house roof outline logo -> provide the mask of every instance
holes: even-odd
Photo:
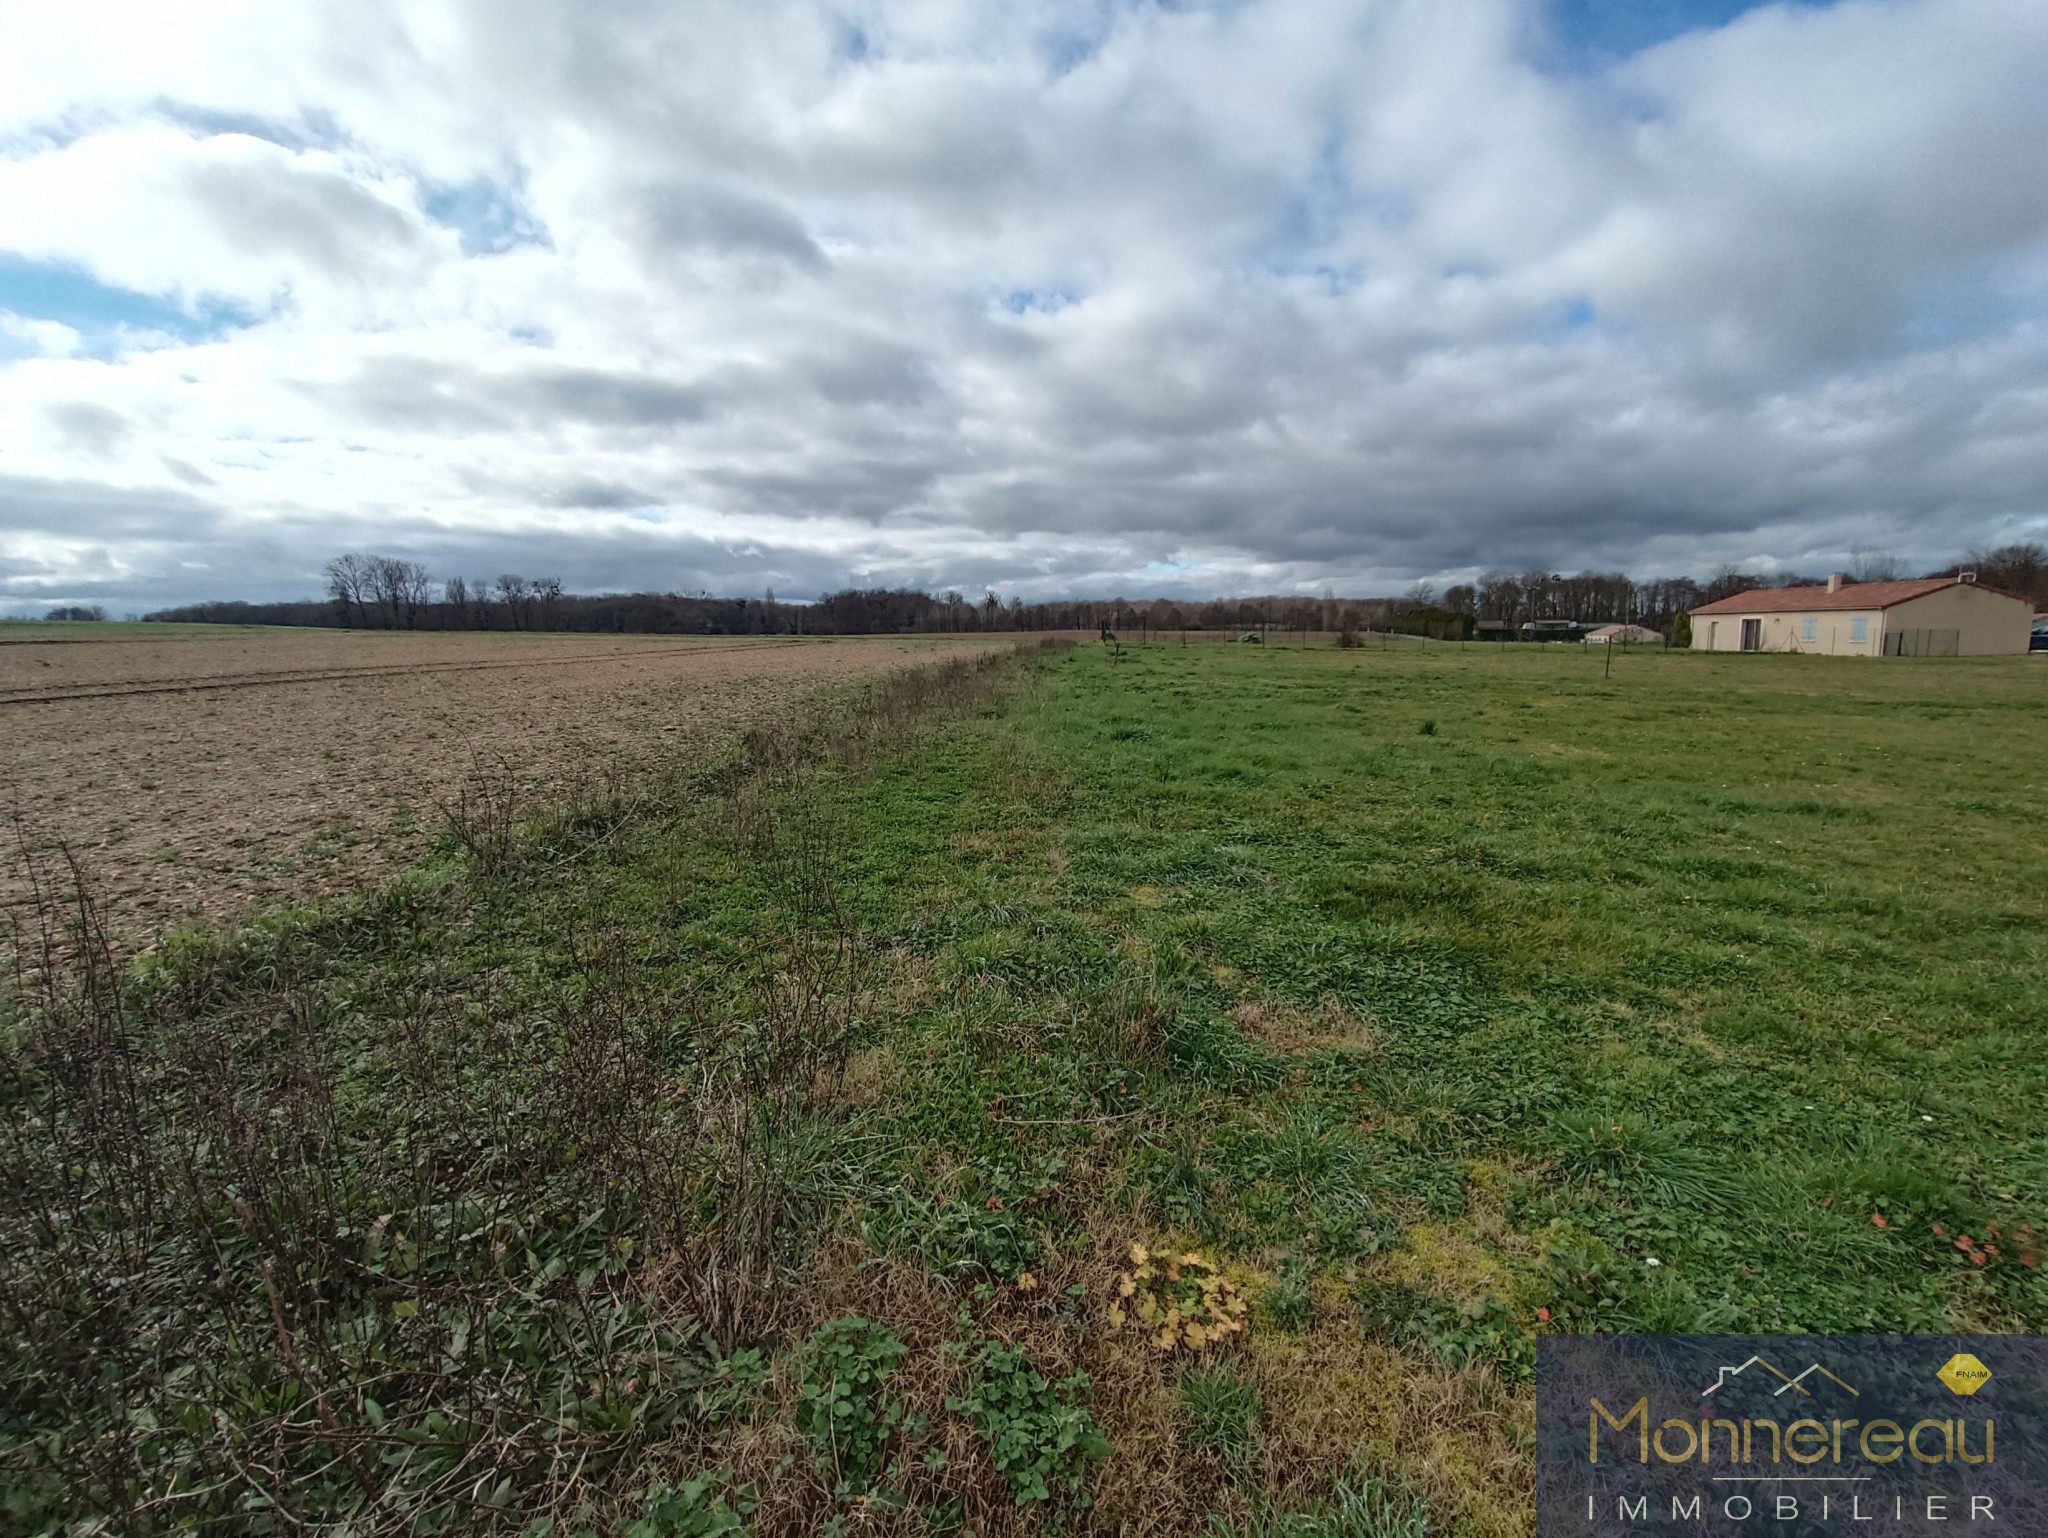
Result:
[[[1713,1395],[1753,1367],[1761,1368],[1764,1372],[1781,1381],[1772,1392],[1774,1398],[1788,1391],[1796,1391],[1803,1396],[1811,1397],[1813,1390],[1803,1381],[1816,1374],[1834,1383],[1855,1397],[1860,1397],[1860,1391],[1816,1361],[1798,1373],[1789,1375],[1760,1355],[1754,1355],[1736,1367],[1722,1365],[1717,1368],[1717,1380],[1702,1390],[1701,1398]]]

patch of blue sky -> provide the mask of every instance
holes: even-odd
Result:
[[[1072,6],[1059,22],[1040,31],[1034,43],[1049,78],[1056,81],[1087,65],[1098,57],[1125,18],[1151,10],[1177,14],[1205,12],[1224,20],[1258,2],[1254,0],[1095,0],[1091,6]]]
[[[1037,48],[1049,78],[1059,80],[1096,58],[1114,30],[1113,12],[1108,7],[1099,7],[1091,17],[1050,28],[1038,36]]]
[[[834,41],[835,57],[857,64],[868,62],[874,51],[873,40],[865,27],[850,17],[837,17]]]
[[[1301,292],[1303,288],[1312,289],[1329,298],[1343,298],[1364,284],[1370,273],[1369,266],[1362,258],[1344,262],[1273,259],[1259,262],[1253,271],[1255,277],[1279,282]]]
[[[187,344],[208,341],[255,323],[263,317],[231,301],[207,296],[186,305],[161,296],[104,284],[80,267],[36,260],[0,251],[0,310],[27,320],[54,321],[76,330],[87,352],[113,352],[147,335],[162,335]]]
[[[1546,344],[1565,345],[1594,336],[1610,334],[1616,329],[1611,317],[1603,316],[1591,296],[1581,294],[1558,297],[1527,314],[1518,328],[1525,337]]]
[[[165,98],[154,103],[151,110],[156,117],[206,136],[236,134],[263,140],[293,151],[344,148],[351,140],[332,113],[320,108],[303,108],[295,121],[201,106]]]
[[[1541,0],[1543,63],[1565,73],[1594,73],[1649,48],[1693,32],[1715,30],[1766,4],[1783,4],[1800,8],[1824,8],[1837,0]]]
[[[458,184],[427,184],[423,189],[422,208],[432,220],[456,231],[463,253],[472,256],[501,254],[521,247],[550,245],[549,235],[544,226],[527,210],[517,188],[482,177]]]
[[[2035,286],[2015,282],[2006,262],[1997,256],[1957,265],[1915,285],[1902,297],[1898,340],[1915,347],[1958,345],[1981,337],[2018,330],[2048,328],[2048,296]]]
[[[0,366],[25,358],[43,355],[45,350],[34,338],[0,324]]]
[[[75,112],[60,119],[32,123],[10,132],[0,134],[0,158],[21,159],[62,149],[107,126],[113,120],[107,114]]]
[[[1054,314],[1079,302],[1081,297],[1071,290],[1058,287],[1010,290],[998,300],[1002,308],[1019,315],[1035,313]]]

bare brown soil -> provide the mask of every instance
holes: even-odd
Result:
[[[710,754],[743,730],[828,687],[990,642],[979,638],[702,638],[138,628],[131,634],[21,638],[0,646],[0,789],[33,849],[69,845],[101,892],[116,936],[138,942],[187,919],[230,919],[258,905],[333,894],[416,859],[442,832],[438,805],[482,765],[544,793],[665,759]],[[0,902],[14,908],[28,893],[18,850],[0,877]]]

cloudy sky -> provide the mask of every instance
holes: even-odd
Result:
[[[851,583],[904,582],[1036,595],[1389,590],[1505,565],[1700,573],[1727,562],[1825,571],[1862,546],[1928,564],[1970,545],[2048,535],[2048,5],[2039,0],[1001,0],[11,0],[0,12],[0,607],[306,595],[340,549],[411,554],[443,573],[552,572],[574,587],[809,593]]]

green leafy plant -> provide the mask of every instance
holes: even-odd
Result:
[[[850,1315],[822,1326],[804,1343],[804,1373],[795,1417],[797,1429],[811,1444],[818,1467],[833,1483],[834,1493],[842,1497],[870,1494],[888,1470],[892,1445],[905,1422],[906,1406],[886,1392],[885,1384],[908,1349],[893,1331]]]
[[[863,1237],[878,1251],[894,1250],[918,1254],[934,1272],[953,1280],[1012,1280],[1039,1264],[1044,1242],[1030,1212],[1056,1189],[1056,1168],[1028,1176],[1001,1164],[973,1170],[952,1194],[944,1197],[897,1192],[863,1221]]]
[[[715,1426],[746,1418],[758,1405],[762,1390],[770,1379],[771,1371],[765,1355],[759,1348],[747,1347],[738,1349],[715,1360],[696,1391],[697,1409],[706,1422]]]
[[[969,1416],[987,1443],[993,1464],[1009,1478],[1017,1505],[1048,1501],[1062,1492],[1082,1507],[1090,1502],[1086,1487],[1088,1461],[1108,1457],[1112,1448],[1080,1401],[1091,1385],[1087,1376],[1077,1373],[1050,1383],[1025,1350],[992,1341],[984,1345],[971,1364],[968,1393],[946,1401],[949,1410]]]
[[[1535,1354],[1534,1336],[1523,1329],[1506,1303],[1493,1296],[1461,1301],[1381,1278],[1365,1278],[1355,1287],[1353,1296],[1360,1313],[1361,1325],[1368,1333],[1393,1342],[1422,1346],[1454,1367],[1489,1361],[1511,1382],[1533,1381]]]
[[[1191,1445],[1218,1452],[1227,1463],[1240,1467],[1248,1465],[1256,1455],[1260,1403],[1256,1384],[1226,1364],[1191,1368],[1182,1375],[1179,1387],[1185,1438]]]
[[[754,1509],[756,1490],[751,1484],[729,1492],[729,1471],[718,1470],[674,1486],[660,1483],[647,1489],[641,1515],[625,1528],[625,1538],[718,1538],[745,1532],[745,1516]]]

